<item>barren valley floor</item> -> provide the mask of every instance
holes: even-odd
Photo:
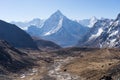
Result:
[[[65,48],[67,49],[62,49],[53,51],[43,52],[35,51],[31,51],[28,53],[35,61],[35,62],[37,65],[32,68],[24,70],[20,70],[22,71],[16,74],[15,72],[14,74],[12,73],[6,77],[11,78],[6,80],[119,80],[120,78],[120,50],[118,49],[101,49],[77,48]],[[2,76],[0,80],[4,79],[3,80],[6,78],[5,75],[3,79],[3,76]]]

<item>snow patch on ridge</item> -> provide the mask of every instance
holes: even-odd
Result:
[[[63,19],[62,17],[59,21],[59,22],[56,28],[54,29],[52,29],[48,32],[43,35],[46,36],[56,33],[62,26]]]
[[[100,28],[97,33],[98,34],[94,34],[88,39],[90,40],[94,38],[96,38],[101,35],[101,33],[104,31],[102,30],[104,29]]]
[[[118,32],[118,30],[114,32],[109,35],[110,36],[116,35]]]

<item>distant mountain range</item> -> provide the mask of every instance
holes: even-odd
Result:
[[[44,20],[38,19],[40,18],[36,18],[30,21],[22,22],[17,22],[13,21],[9,23],[14,24],[21,28],[21,29],[25,30],[29,29],[27,28],[32,25],[33,26],[39,27],[39,28],[44,24]]]
[[[44,22],[42,26],[38,27],[37,25],[33,25],[29,26],[27,30],[26,31],[32,36],[40,37],[40,38],[52,41],[58,44],[63,47],[73,46],[77,44],[77,43],[86,33],[89,29],[89,27],[84,26],[75,21],[69,19],[65,16],[58,10],[59,11],[57,11],[53,14],[46,20]]]
[[[94,25],[97,21],[98,19],[94,16],[89,19],[77,20],[76,21],[81,24],[81,25],[86,26],[90,28],[94,26]]]
[[[30,25],[23,25],[27,28],[26,31],[28,33],[32,36],[38,37],[43,39],[52,41],[58,44],[63,47],[67,47],[79,45],[81,47],[85,46],[94,47],[118,47],[119,41],[119,14],[116,20],[102,18],[100,19],[95,18],[97,17],[93,17],[90,19],[78,20],[74,20],[74,21],[69,19],[65,16],[59,11],[59,10],[54,13],[47,19],[45,20],[35,19],[27,23]],[[15,22],[13,23],[17,25],[22,28],[24,27]],[[116,27],[115,29],[112,27]],[[115,31],[117,33],[114,33]],[[22,24],[24,24],[23,22]],[[113,29],[115,30],[112,30]],[[114,37],[113,35],[114,34]]]
[[[30,28],[32,26],[39,28],[43,27],[44,23],[46,20],[45,20],[38,18],[34,18],[33,20],[22,22],[18,21],[20,22],[13,21],[9,23],[14,24],[16,25],[22,29],[24,30],[28,30],[28,28]],[[100,20],[98,19],[94,16],[89,19],[77,20],[73,20],[76,22],[82,25],[90,28],[94,26],[93,25],[98,21],[96,20]],[[59,10],[58,11],[63,15]],[[101,19],[102,19],[102,18],[101,17]],[[104,18],[103,17],[103,19],[104,19]]]
[[[86,37],[82,38],[84,39],[78,42],[80,43],[78,45],[82,47],[84,46],[88,47],[92,47],[105,48],[120,48],[120,13],[115,20],[106,19],[102,20],[98,20],[93,27],[94,28],[90,28],[92,29],[87,33]]]

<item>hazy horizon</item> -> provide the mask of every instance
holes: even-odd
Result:
[[[71,19],[77,19],[81,20],[83,19],[87,19],[93,16],[97,17],[98,18],[104,17],[105,18],[115,19],[120,10],[119,6],[120,0],[88,0],[56,0],[24,0],[4,0],[0,2],[0,6],[1,13],[0,18],[1,20],[10,21],[28,21],[33,19],[34,18],[46,19],[52,14],[56,11],[59,10],[66,16]]]

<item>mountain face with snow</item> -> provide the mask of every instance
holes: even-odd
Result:
[[[38,19],[40,18],[36,18],[32,20],[27,22],[18,22],[12,21],[11,24],[15,24],[16,25],[20,28],[24,30],[27,30],[29,28],[27,27],[34,26],[41,28],[44,23],[44,20]]]
[[[45,21],[43,26],[40,28],[39,27],[39,32],[37,28],[36,30],[35,27],[31,26],[32,27],[28,28],[27,32],[33,36],[38,36],[44,39],[52,41],[60,45],[61,46],[65,47],[70,46],[71,46],[75,45],[78,41],[80,39],[85,35],[89,28],[87,27],[85,27],[76,22],[69,19],[65,16],[58,10],[58,11],[53,14]],[[37,31],[37,35],[36,33]],[[34,30],[36,31],[33,31]]]
[[[114,21],[113,21],[109,27],[106,32],[102,33],[102,35],[98,37],[99,41],[99,46],[103,48],[107,47],[112,48],[120,48],[120,13]]]
[[[78,20],[77,22],[84,26],[86,26],[90,28],[92,28],[97,21],[98,19],[97,18],[93,16],[92,18],[88,19]]]
[[[84,37],[81,41],[80,39],[79,43],[82,47],[84,45],[85,46],[89,46],[87,45],[91,46],[91,42],[92,44],[95,43],[95,41],[105,30],[106,32],[106,30],[109,26],[111,24],[112,20],[106,19],[103,20],[98,20],[90,30],[86,35],[86,37]],[[93,42],[94,43],[92,43],[92,42]]]
[[[17,25],[21,28],[25,30],[32,36],[39,37],[39,38],[47,40],[52,41],[63,47],[68,47],[76,45],[78,42],[78,46],[83,47],[83,46],[90,47],[97,47],[101,48],[108,47],[112,48],[113,47],[120,47],[120,36],[120,28],[119,30],[120,22],[120,13],[118,16],[115,20],[108,19],[102,18],[103,19],[98,19],[95,17],[90,18],[92,19],[87,19],[76,21],[71,20],[69,19],[65,16],[58,10],[53,14],[46,20],[45,21],[38,19],[34,19],[31,21],[23,23],[24,22],[12,22],[12,23]]]
[[[107,47],[112,48],[119,48],[120,46],[120,13],[117,18],[114,20],[110,20],[106,19],[104,20],[98,21],[90,31],[88,34],[91,34],[87,37],[88,38],[83,40],[85,40],[84,44],[80,45],[83,46],[95,47],[104,48],[109,48]],[[82,42],[82,43],[84,42],[80,41],[79,44]],[[92,33],[97,32],[94,34]],[[95,29],[96,27],[96,31]]]

